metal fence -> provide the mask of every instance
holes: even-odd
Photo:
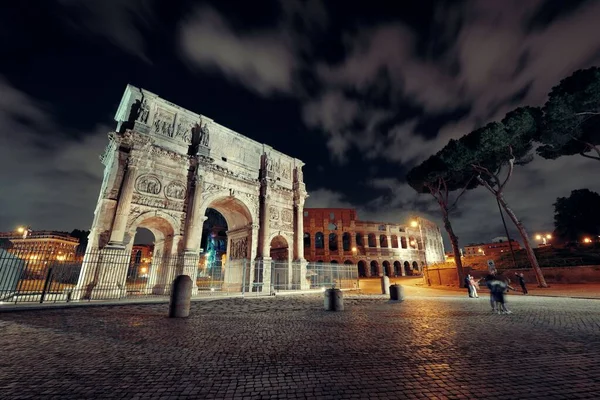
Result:
[[[296,262],[236,260],[208,263],[197,255],[184,254],[171,256],[156,254],[148,259],[138,259],[123,249],[99,249],[79,254],[59,255],[49,250],[0,249],[0,304],[10,304],[26,302],[57,302],[111,300],[159,297],[169,296],[173,279],[179,274],[188,274],[195,282],[193,296],[266,295],[282,292],[320,290],[327,287],[346,289],[357,289],[358,273],[356,265]]]

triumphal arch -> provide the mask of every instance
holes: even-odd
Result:
[[[156,294],[166,294],[174,277],[183,273],[191,276],[195,286],[197,269],[200,257],[202,228],[207,209],[212,208],[221,213],[227,222],[227,266],[228,282],[241,285],[260,280],[261,288],[268,287],[273,253],[290,264],[305,266],[303,239],[303,207],[307,196],[302,173],[302,162],[218,124],[209,118],[184,109],[145,90],[128,85],[116,114],[117,129],[109,134],[109,143],[101,159],[105,167],[104,177],[96,207],[87,250],[76,291],[78,298],[117,298],[125,296],[125,281],[136,229],[142,227],[150,230],[155,236],[154,255],[146,289]],[[305,271],[288,278],[304,281]],[[245,260],[243,273],[240,268],[240,260]],[[295,282],[303,287],[303,282]]]

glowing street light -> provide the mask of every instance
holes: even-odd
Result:
[[[587,244],[591,243],[593,241],[589,238],[587,237],[583,239],[583,242]]]
[[[542,245],[544,245],[544,246],[548,244],[547,241],[552,239],[552,235],[550,234],[536,234],[535,238],[539,241],[542,241]]]
[[[28,226],[20,226],[17,228],[17,232],[20,234],[22,234],[22,238],[24,239],[28,238],[27,237],[31,232],[31,228]]]
[[[426,268],[427,266],[426,251],[426,247],[425,242],[423,239],[422,225],[420,221],[421,219],[420,217],[416,217],[410,221],[410,226],[413,228],[419,228],[419,232],[420,238],[422,244],[423,256],[423,263]],[[410,245],[418,249],[417,243],[415,240],[411,240],[413,241],[410,241]]]

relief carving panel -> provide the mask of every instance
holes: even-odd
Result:
[[[277,221],[280,219],[279,210],[274,206],[270,206],[269,209],[270,220],[273,221]]]
[[[267,170],[270,176],[275,177],[279,177],[287,180],[291,180],[291,163],[287,161],[282,160],[279,158],[274,158],[268,160]]]
[[[237,259],[243,259],[248,257],[248,237],[237,239],[231,241],[231,247],[230,254],[229,258],[232,260]]]
[[[149,174],[143,174],[137,178],[135,186],[136,190],[141,193],[149,194],[153,195],[157,195],[161,192],[162,185],[160,181],[156,176]]]
[[[292,224],[293,220],[293,215],[292,211],[288,210],[282,210],[281,216],[282,222],[282,223],[287,224]]]
[[[159,107],[157,107],[154,117],[154,119],[151,130],[152,133],[165,136],[172,138],[174,133],[174,128],[175,114]]]
[[[181,182],[177,181],[174,181],[167,185],[165,189],[165,194],[167,198],[178,200],[184,200],[185,198],[186,193],[186,189],[185,185]]]

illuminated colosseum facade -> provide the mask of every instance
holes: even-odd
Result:
[[[404,224],[398,224],[357,220],[356,210],[345,208],[304,208],[304,256],[309,262],[340,263],[357,265],[359,276],[364,277],[416,275],[422,273],[424,266],[444,261],[444,249],[440,228],[432,222],[419,217]]]

